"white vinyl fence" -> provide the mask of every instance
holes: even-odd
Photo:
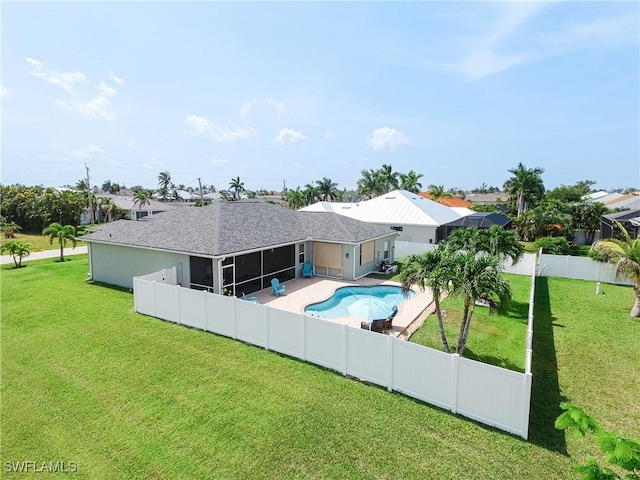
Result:
[[[233,338],[325,367],[396,391],[517,435],[527,439],[531,388],[530,360],[524,374],[485,364],[418,345],[390,336],[355,328],[299,313],[288,312],[235,298],[199,291],[141,278],[134,278],[135,310],[140,313]],[[526,345],[530,351],[530,337]]]
[[[565,256],[546,254],[540,254],[538,276],[557,277],[596,281],[614,284],[625,285],[632,285],[632,283],[623,279],[616,281],[615,276],[615,266],[607,263],[597,262],[588,257]]]
[[[437,246],[435,244],[431,244],[419,242],[415,242],[401,241],[396,240],[394,244],[395,248],[394,253],[394,259],[400,259],[405,258],[412,254],[421,254],[428,251],[434,250]]]

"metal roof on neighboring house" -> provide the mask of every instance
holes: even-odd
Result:
[[[122,220],[102,225],[92,233],[81,237],[85,242],[102,242],[120,245],[142,247],[210,256],[221,256],[306,240],[313,240],[355,244],[381,237],[397,234],[384,227],[369,224],[328,212],[302,212],[290,210],[284,207],[256,200],[232,202],[217,200],[210,205],[202,207],[180,208],[158,214],[135,222]]]
[[[97,195],[98,199],[102,197],[112,199],[116,206],[124,210],[137,210],[141,209],[143,211],[164,211],[176,208],[177,204],[170,202],[162,202],[151,199],[140,208],[139,204],[135,202],[133,195],[117,195],[104,193]]]
[[[611,200],[604,202],[607,207],[613,209],[617,208],[632,209],[640,208],[640,196],[632,194],[626,194]]]
[[[298,211],[332,211],[338,214],[359,220],[364,222],[393,225],[406,225],[437,226],[457,219],[461,216],[450,208],[407,191],[403,190],[395,190],[372,199],[356,203],[338,203],[320,202],[301,209]]]

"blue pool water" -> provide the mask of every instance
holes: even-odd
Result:
[[[330,298],[322,302],[311,304],[305,307],[305,312],[316,317],[329,318],[335,318],[350,315],[348,307],[358,300],[364,298],[373,297],[383,301],[389,305],[389,313],[394,305],[399,306],[404,300],[413,296],[416,293],[410,289],[404,296],[400,287],[388,285],[370,286],[372,287],[359,286],[339,287]]]

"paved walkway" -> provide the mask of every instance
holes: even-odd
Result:
[[[23,257],[22,262],[34,260],[59,257],[60,252],[59,247],[58,249],[46,250],[41,251],[33,252],[27,257]],[[78,246],[74,248],[64,248],[64,256],[73,255],[86,254],[88,250],[87,246]],[[0,264],[10,264],[14,263],[13,258],[9,255],[2,255],[0,258]]]

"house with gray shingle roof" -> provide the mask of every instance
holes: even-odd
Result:
[[[393,261],[394,243],[397,233],[378,225],[374,225],[330,212],[300,212],[257,200],[230,202],[219,200],[207,206],[177,209],[157,214],[136,222],[122,220],[100,226],[94,232],[82,237],[89,245],[90,276],[92,280],[131,288],[134,277],[173,267],[177,268],[179,282],[181,286],[207,290],[217,293],[227,291],[236,296],[247,294],[269,287],[272,278],[278,278],[281,282],[301,276],[302,263],[310,262],[316,275],[353,280],[375,271],[382,260]]]

